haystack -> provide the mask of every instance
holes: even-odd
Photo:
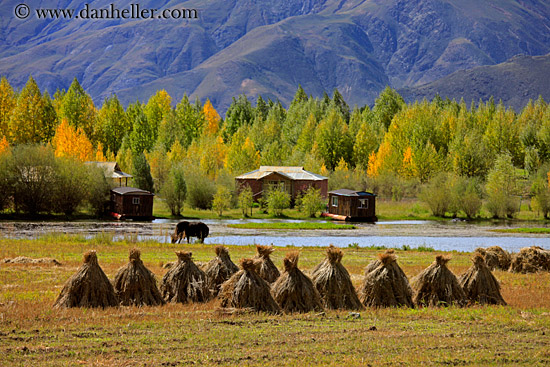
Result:
[[[410,281],[414,292],[413,302],[417,305],[426,306],[447,306],[453,304],[463,305],[466,301],[466,296],[455,275],[448,269],[447,264],[450,258],[442,255],[437,255],[435,261],[427,268]]]
[[[357,310],[364,309],[358,297],[348,272],[341,263],[343,255],[342,251],[331,244],[327,250],[327,256],[322,262],[313,269],[312,274],[312,280],[321,297],[324,307],[330,309],[342,309]]]
[[[216,256],[203,267],[207,280],[207,285],[211,292],[212,296],[217,296],[219,292],[222,283],[229,279],[229,278],[240,269],[236,266],[232,261],[229,255],[228,249],[221,245],[215,247]]]
[[[378,257],[378,258],[374,260],[365,267],[364,272],[365,276],[372,271],[379,267],[382,263],[381,259],[380,258],[381,256]],[[395,253],[395,250],[393,249],[386,249],[383,254],[387,254],[390,255]]]
[[[160,290],[165,301],[170,302],[177,302],[181,303],[194,302],[207,302],[210,298],[210,292],[207,285],[206,276],[204,272],[198,268],[196,264],[192,261],[192,252],[178,251],[176,253],[178,260],[176,264],[170,268],[163,278]]]
[[[524,273],[532,273],[540,271],[550,271],[550,251],[549,251],[537,246],[533,246],[528,248],[522,248],[519,253],[515,254],[512,259],[510,269],[511,272]]]
[[[510,266],[511,262],[511,255],[500,247],[498,246],[493,246],[486,249],[482,248],[477,248],[475,251],[483,256],[486,264],[490,270],[498,269],[503,270],[508,270]]]
[[[459,278],[459,282],[463,289],[467,297],[472,303],[486,304],[507,305],[500,293],[500,286],[497,280],[491,272],[482,255],[477,252],[472,259],[473,265],[463,274]]]
[[[273,283],[280,275],[279,271],[272,261],[270,255],[274,250],[273,246],[255,245],[258,253],[254,258],[256,264],[258,268],[257,270],[259,275],[265,280],[269,283]]]
[[[365,274],[365,278],[359,291],[359,297],[362,304],[368,307],[399,307],[403,306],[410,307],[414,307],[412,299],[412,291],[407,278],[403,271],[396,262],[396,256],[389,251],[379,255],[379,266]]]
[[[112,285],[98,263],[97,255],[95,251],[89,251],[84,254],[83,260],[83,264],[78,270],[65,284],[60,294],[54,304],[54,308],[67,307],[104,307],[117,306],[118,302]]]
[[[270,291],[270,286],[257,272],[257,265],[253,259],[242,259],[240,263],[242,270],[232,275],[230,279],[222,284],[220,291],[221,303],[221,307],[238,308],[249,308],[258,312],[281,313],[281,309],[273,298]]]
[[[140,258],[140,250],[133,248],[129,254],[129,263],[119,269],[115,277],[114,284],[114,288],[121,305],[127,306],[132,305],[138,306],[147,305],[153,306],[156,305],[161,305],[165,303],[158,289],[156,280],[154,274],[145,266]]]
[[[321,298],[312,281],[297,267],[299,256],[299,252],[291,252],[286,255],[283,261],[284,270],[280,277],[272,284],[272,294],[275,300],[281,307],[284,311],[291,312],[299,312],[322,311],[323,309]]]

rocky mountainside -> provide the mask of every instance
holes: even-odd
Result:
[[[505,105],[513,107],[517,111],[524,107],[529,100],[535,100],[541,95],[546,101],[550,101],[550,55],[532,57],[523,55],[514,57],[507,61],[497,65],[476,67],[468,70],[459,71],[433,82],[421,86],[397,90],[408,102],[425,99],[431,100],[437,93],[444,98],[446,97],[459,101],[462,97],[469,106],[472,101],[486,100],[491,96],[496,96],[495,101],[502,100]]]
[[[259,94],[288,104],[300,83],[309,94],[318,96],[337,87],[350,105],[371,103],[381,89],[388,85],[397,88],[414,87],[436,81],[457,71],[488,65],[497,65],[519,54],[534,56],[550,54],[550,3],[542,0],[369,0],[275,1],[259,0],[159,1],[145,0],[139,3],[142,8],[197,8],[200,19],[170,20],[149,19],[133,20],[41,20],[32,14],[27,20],[18,20],[14,15],[14,8],[20,1],[8,0],[0,2],[0,74],[5,75],[14,87],[21,88],[31,73],[41,87],[53,93],[57,88],[67,88],[75,75],[98,104],[114,92],[125,103],[146,99],[157,90],[163,88],[177,101],[186,93],[192,97],[209,98],[221,113],[229,106],[232,97],[242,93],[255,97]],[[108,0],[42,0],[39,7],[81,9],[86,2],[90,8],[108,8]],[[134,0],[116,1],[119,10],[130,6]]]

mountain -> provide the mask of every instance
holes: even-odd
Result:
[[[413,88],[406,88],[398,90],[405,100],[409,102],[426,98],[430,101],[437,93],[443,98],[447,97],[459,101],[462,97],[468,105],[473,101],[486,100],[494,95],[496,101],[501,100],[507,106],[513,107],[517,111],[524,107],[530,100],[535,100],[541,95],[546,101],[550,100],[550,55],[532,57],[523,55],[514,57],[507,61],[496,65],[479,67],[462,71],[458,71],[437,81]]]
[[[242,93],[254,98],[259,94],[288,104],[300,83],[308,94],[318,96],[337,88],[351,106],[369,104],[387,84],[395,88],[410,88],[436,81],[457,71],[502,63],[518,54],[537,56],[550,54],[550,3],[542,0],[348,0],[283,0],[277,1],[257,0],[159,1],[145,0],[139,3],[141,8],[172,9],[198,9],[198,19],[48,19],[40,19],[33,13],[24,21],[13,16],[18,0],[8,0],[0,2],[0,74],[6,76],[14,87],[21,88],[31,73],[41,88],[51,92],[68,87],[75,76],[98,104],[114,92],[126,104],[137,99],[145,101],[157,90],[163,88],[177,101],[186,93],[192,97],[209,98],[222,114],[231,102],[231,98]],[[106,0],[41,0],[40,8],[81,9],[86,5],[91,9],[107,9],[112,3]],[[117,9],[130,8],[135,0],[116,1]]]

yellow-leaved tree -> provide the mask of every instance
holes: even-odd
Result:
[[[206,121],[206,125],[204,131],[204,135],[216,135],[218,132],[221,119],[218,113],[213,106],[209,99],[207,99],[203,107],[203,112]]]
[[[61,123],[57,127],[52,143],[55,150],[55,156],[59,157],[68,156],[76,158],[82,161],[92,160],[96,155],[92,145],[81,128],[76,129],[70,126],[67,120],[63,119]]]

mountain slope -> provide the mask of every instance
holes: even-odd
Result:
[[[340,0],[308,1],[288,0],[275,2],[266,0],[140,1],[141,8],[199,8],[199,19],[173,20],[61,20],[40,20],[33,16],[21,22],[12,15],[18,0],[0,2],[0,74],[5,75],[13,86],[21,88],[31,73],[41,88],[53,93],[58,88],[67,88],[75,75],[98,104],[115,92],[124,103],[148,99],[157,89],[164,88],[178,101],[185,92],[192,97],[209,98],[222,114],[239,92],[254,97],[259,94],[288,103],[300,83],[308,93],[318,96],[337,87],[351,105],[371,103],[380,90],[389,84],[394,87],[413,87],[435,81],[454,72],[479,66],[499,64],[518,54],[536,56],[550,53],[550,4],[542,0],[517,1],[467,0]],[[81,9],[86,2],[82,0],[42,0],[40,7]],[[106,0],[87,0],[90,8],[106,8],[111,3]],[[116,2],[118,8],[128,7],[136,1],[125,0]]]
[[[463,98],[468,105],[473,101],[486,100],[492,96],[497,100],[502,100],[505,105],[514,107],[517,111],[525,106],[530,99],[535,100],[541,95],[546,101],[550,100],[550,55],[532,57],[528,56],[518,56],[498,65],[478,67],[469,70],[459,71],[434,82],[421,86],[399,90],[400,94],[408,101],[420,100],[424,98],[431,99],[437,94],[444,98],[459,100]]]

